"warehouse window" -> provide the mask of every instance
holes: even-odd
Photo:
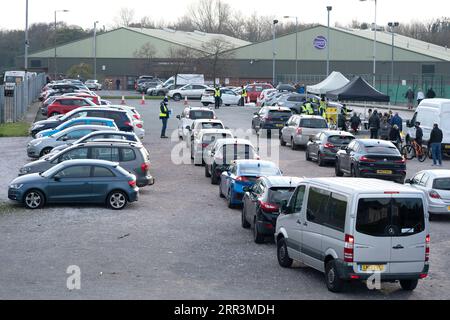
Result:
[[[422,65],[422,74],[434,74],[435,72],[435,65],[430,65],[426,64],[428,65]]]
[[[31,67],[34,68],[40,68],[42,65],[42,61],[40,60],[31,60],[30,63]]]

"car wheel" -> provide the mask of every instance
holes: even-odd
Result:
[[[38,190],[30,190],[24,195],[24,199],[23,201],[26,207],[26,208],[34,210],[34,209],[38,209],[42,208],[45,204],[45,198],[42,192]]]
[[[173,97],[174,101],[180,101],[182,98],[183,97],[179,94],[175,94]]]
[[[219,183],[219,176],[218,178],[215,172],[215,168],[213,165],[211,168],[211,173],[210,171],[211,177],[211,184],[216,185]]]
[[[256,217],[254,218],[253,229],[253,238],[255,243],[259,244],[264,243],[264,236],[259,232],[256,221]]]
[[[329,291],[337,293],[342,291],[345,283],[344,280],[340,279],[337,271],[336,264],[335,260],[333,260],[328,262],[326,266],[325,271],[326,284]]]
[[[343,172],[340,169],[340,167],[338,159],[336,159],[335,166],[335,174],[337,177],[341,177],[343,176]]]
[[[400,285],[403,290],[408,291],[412,291],[416,288],[418,284],[418,280],[400,280]]]
[[[122,210],[126,206],[128,201],[125,193],[121,191],[114,191],[109,194],[109,195],[107,199],[107,206],[112,209],[115,210]]]
[[[286,146],[286,142],[284,141],[282,133],[280,131],[280,136],[279,134],[280,140],[280,145],[282,146]]]
[[[245,205],[244,204],[242,208],[241,219],[241,224],[242,228],[246,229],[250,228],[250,224],[247,221],[245,217],[246,217]]]
[[[293,150],[297,150],[297,146],[294,141],[293,137],[291,137],[291,149]]]
[[[48,154],[52,151],[52,148],[51,147],[47,147],[45,148],[41,151],[40,156],[41,157]]]
[[[305,153],[305,157],[306,161],[311,161],[311,159],[308,149],[306,149]]]
[[[205,177],[207,177],[207,178],[211,177],[211,173],[209,171],[209,165],[206,164],[205,167]]]
[[[321,156],[321,154],[322,153],[318,152],[317,157],[318,166],[323,167],[325,164],[325,162]]]
[[[279,265],[284,268],[290,268],[292,265],[293,261],[294,260],[289,257],[285,238],[282,238],[277,241],[277,257]]]
[[[359,177],[359,174],[355,166],[356,165],[352,165],[351,170],[351,176],[354,177]]]

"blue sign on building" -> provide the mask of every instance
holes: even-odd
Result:
[[[323,36],[318,36],[314,39],[313,43],[315,48],[321,50],[325,49],[327,46],[327,38]]]

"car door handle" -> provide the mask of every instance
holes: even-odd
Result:
[[[298,223],[296,224],[301,224],[303,223],[299,220],[295,221]]]
[[[393,247],[393,249],[397,249],[396,250],[400,249],[404,249],[404,247],[403,246],[399,244],[399,245]]]

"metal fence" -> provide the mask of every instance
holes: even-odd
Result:
[[[20,121],[27,110],[31,103],[37,99],[41,90],[46,82],[46,77],[43,73],[27,79],[15,87],[14,93],[11,95],[5,96],[4,86],[0,86],[0,123],[7,123]]]

